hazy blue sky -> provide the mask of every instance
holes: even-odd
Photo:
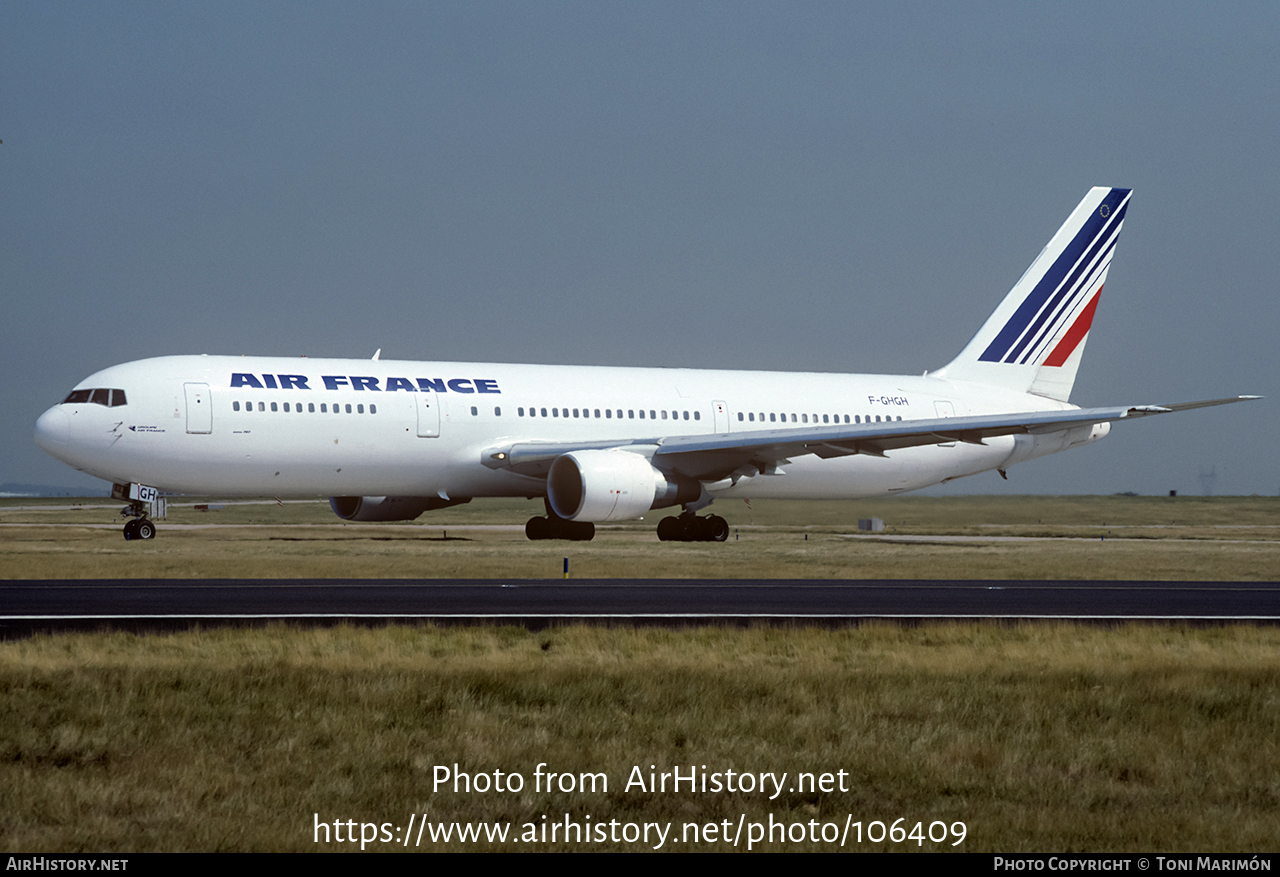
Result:
[[[5,379],[0,481],[100,485],[42,454],[31,440],[35,418],[90,372],[131,358],[198,352],[404,358],[913,373],[944,365],[965,343],[1091,185],[1120,185],[1135,191],[1072,400],[1081,404],[1157,403],[1259,392],[1270,400],[1119,425],[1099,445],[955,484],[952,492],[1198,492],[1212,470],[1214,493],[1278,493],[1280,224],[1280,4],[1260,3],[1031,4],[1027,3],[72,3],[8,1],[0,5],[0,361]]]

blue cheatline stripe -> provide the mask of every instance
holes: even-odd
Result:
[[[1115,232],[1103,237],[1107,244],[1103,253],[1092,253],[1081,263],[1081,267],[1089,266],[1088,272],[1082,277],[1075,277],[1062,289],[1022,341],[1005,361],[1011,363],[1031,337],[1031,331],[1037,330],[1035,340],[1027,347],[1018,363],[1023,364],[1034,359],[1043,349],[1045,343],[1053,338],[1061,328],[1063,322],[1098,281],[1102,272],[1109,263],[1117,239],[1118,227]]]
[[[1015,361],[1035,336],[1035,341],[1029,349],[1033,350],[1043,337],[1044,332],[1055,324],[1062,311],[1062,303],[1064,298],[1071,302],[1079,293],[1082,276],[1093,265],[1098,263],[1100,252],[1103,260],[1115,246],[1127,203],[1113,214],[1109,227],[1104,228],[1085,256],[1079,260],[1074,269],[1016,346],[1009,352],[1004,361],[1009,362]]]
[[[1060,286],[1067,274],[1110,222],[1118,207],[1132,190],[1113,188],[1093,211],[1080,230],[1043,276],[981,356],[980,361],[1000,362],[1038,313],[1046,301]],[[1101,205],[1108,205],[1108,217],[1101,216]]]

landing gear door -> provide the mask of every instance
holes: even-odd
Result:
[[[210,434],[212,430],[212,409],[209,385],[205,383],[185,383],[184,388],[187,413],[186,422],[186,432],[190,434]]]
[[[438,401],[435,393],[430,391],[420,391],[414,394],[416,402],[417,414],[417,436],[422,437],[439,437],[440,429],[440,417]]]

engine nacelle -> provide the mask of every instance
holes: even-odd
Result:
[[[547,482],[549,502],[556,515],[567,520],[598,522],[635,519],[652,509],[693,501],[701,495],[700,484],[690,479],[670,479],[641,455],[623,450],[580,450],[560,456],[552,463]]]
[[[446,500],[439,497],[356,496],[352,497],[330,497],[331,510],[340,518],[351,521],[377,522],[414,520],[424,512],[469,502],[470,498]]]

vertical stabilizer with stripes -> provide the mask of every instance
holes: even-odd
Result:
[[[937,377],[978,382],[1066,401],[1069,397],[1130,197],[1130,189],[1098,187],[1091,189],[963,351],[950,364],[932,374]]]

